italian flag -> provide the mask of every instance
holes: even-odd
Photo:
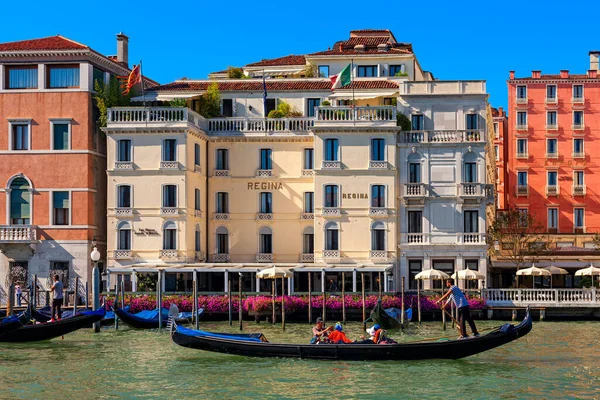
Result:
[[[335,89],[340,88],[347,85],[351,83],[351,64],[348,64],[339,74],[335,75],[330,78],[333,84],[332,87],[332,91]]]

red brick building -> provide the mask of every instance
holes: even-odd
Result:
[[[508,148],[505,144],[508,134],[508,117],[502,107],[496,108],[492,108],[494,139],[493,143],[496,162],[495,181],[496,185],[497,201],[496,208],[502,210],[506,208],[508,201],[508,192],[506,185],[508,179],[507,172]]]

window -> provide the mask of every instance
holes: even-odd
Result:
[[[578,138],[573,140],[573,153],[578,154],[583,154],[584,152],[584,139],[582,138]]]
[[[260,195],[260,205],[259,212],[263,214],[270,214],[273,212],[272,207],[272,193],[270,192],[261,192]]]
[[[358,66],[357,69],[357,76],[360,77],[377,77],[378,75],[377,66],[375,65],[370,65],[368,66]]]
[[[308,149],[304,149],[304,169],[306,170],[310,170],[314,169],[314,149],[312,148],[306,148]]]
[[[498,139],[499,137],[499,124],[497,123],[493,123],[493,127],[495,138]]]
[[[177,186],[175,185],[164,185],[163,188],[163,207],[168,208],[173,208],[177,207]]]
[[[325,146],[325,160],[328,161],[339,161],[339,143],[338,139],[326,139]]]
[[[519,155],[524,156],[522,155],[527,155],[528,152],[527,147],[527,139],[517,139],[517,153],[518,157]]]
[[[574,223],[575,227],[580,229],[584,227],[584,208],[574,208]]]
[[[226,192],[217,192],[216,195],[216,213],[224,214],[229,213],[228,202],[228,193]]]
[[[555,111],[548,111],[547,114],[547,123],[546,123],[548,127],[555,127],[557,124],[557,112]]]
[[[216,231],[216,252],[219,254],[228,254],[229,252],[228,239],[228,230],[224,227],[218,227]]]
[[[527,87],[523,85],[521,86],[517,86],[517,99],[526,99],[527,97]]]
[[[576,126],[583,126],[583,111],[574,111],[573,114],[573,125]]]
[[[557,154],[557,139],[548,139],[546,140],[547,144],[547,147],[546,152],[551,155]]]
[[[495,145],[494,148],[495,157],[496,161],[499,161],[500,157],[499,152],[499,145]]]
[[[386,106],[395,106],[397,103],[396,98],[386,97],[384,97],[383,101],[383,105]]]
[[[7,89],[34,89],[38,88],[38,69],[37,65],[34,66],[6,67],[5,78],[7,83],[6,86]]]
[[[216,160],[216,169],[219,170],[229,170],[228,155],[228,149],[217,149],[216,154],[217,155]]]
[[[573,181],[575,186],[583,186],[584,184],[584,171],[580,170],[573,172]]]
[[[464,210],[464,233],[475,233],[479,232],[479,214],[477,210]]]
[[[316,113],[316,107],[320,106],[321,99],[319,98],[308,98],[307,101],[307,116],[310,117],[315,117]]]
[[[314,228],[311,226],[305,228],[303,235],[303,253],[306,254],[310,254],[314,253]]]
[[[583,85],[573,85],[573,99],[583,99]]]
[[[29,136],[29,124],[19,124],[11,123],[12,137],[12,150],[30,150],[29,141],[30,137]]]
[[[417,286],[419,282],[415,278],[416,275],[422,271],[422,261],[420,260],[409,260],[409,289],[417,289],[418,286]]]
[[[194,143],[194,164],[199,166],[200,164],[200,145],[196,143],[195,145]]]
[[[470,113],[466,115],[466,130],[477,130],[478,128],[478,114],[476,114]]]
[[[260,169],[263,170],[271,170],[272,168],[272,150],[270,149],[261,149],[260,152]]]
[[[266,101],[266,117],[272,111],[277,109],[277,103],[276,99],[271,98],[267,98]]]
[[[325,207],[333,207],[331,208],[339,207],[338,190],[338,186],[336,185],[326,185],[325,188]]]
[[[329,77],[329,65],[319,65],[318,68],[318,76],[322,78],[325,77],[325,78]]]
[[[163,160],[161,161],[175,161],[177,160],[176,156],[176,152],[177,142],[175,139],[165,139],[163,142]]]
[[[519,208],[518,210],[520,218],[519,226],[523,227],[527,227],[528,225],[528,209],[526,208]]]
[[[273,252],[272,247],[272,230],[268,227],[261,227],[259,233],[259,253],[264,254],[270,254]]]
[[[547,185],[550,186],[556,186],[557,184],[557,172],[555,171],[548,171],[547,174]]]
[[[408,233],[422,233],[422,211],[408,211]]]
[[[69,261],[51,261],[50,266],[51,270],[49,271],[51,276],[58,275],[61,283],[63,283],[64,290],[68,290],[69,286]],[[26,269],[29,266],[25,266]]]
[[[231,99],[222,99],[222,113],[224,117],[233,117],[233,100]]]
[[[305,192],[304,195],[304,213],[314,213],[314,192]]]
[[[16,178],[11,182],[10,189],[10,225],[29,225],[31,220],[30,217],[31,195],[31,189],[27,180],[23,178]]]
[[[371,231],[371,250],[378,251],[386,251],[385,242],[385,224],[381,221],[377,221],[372,224]]]
[[[518,179],[518,186],[527,186],[527,172],[525,171],[518,171],[518,175],[517,173]]]
[[[200,195],[200,191],[199,189],[195,189],[195,199],[194,197],[195,210],[197,211],[201,210],[200,199],[201,201]]]
[[[338,225],[335,221],[331,221],[326,224],[325,229],[325,250],[339,250],[339,230]]]
[[[374,161],[385,161],[385,140],[381,138],[376,138],[371,140],[371,160]]]
[[[169,221],[164,224],[163,229],[163,250],[177,250],[177,243],[176,239],[177,233],[177,228],[175,222]]]
[[[117,186],[117,207],[120,208],[130,208],[131,206],[131,186],[127,185],[121,185]]]
[[[401,64],[403,65],[390,65],[389,70],[389,76],[404,76],[405,74],[405,65]]]
[[[131,250],[131,226],[129,222],[125,221],[121,221],[117,226],[118,233],[117,242],[117,250]]]
[[[549,100],[555,100],[556,98],[556,89],[557,89],[556,85],[547,85],[546,95],[546,99]]]
[[[69,192],[65,191],[61,191],[59,192],[53,192],[53,225],[69,225]]]
[[[195,244],[195,251],[197,252],[201,251],[201,236],[200,227],[197,223],[195,230],[194,242]]]
[[[132,160],[132,154],[131,150],[132,148],[131,144],[131,140],[128,139],[118,140],[118,147],[117,158],[119,162],[131,162]]]
[[[93,69],[93,87],[95,91],[96,85],[97,84],[101,86],[99,87],[103,87],[105,79],[105,75],[104,71],[103,71],[98,68],[94,66]]]
[[[411,124],[412,130],[424,130],[424,116],[421,114],[414,114],[412,115],[411,116]]]
[[[53,147],[53,150],[69,150],[70,146],[69,134],[70,128],[70,123],[65,123],[53,122],[52,125]]]
[[[385,197],[385,186],[383,185],[372,185],[371,188],[371,207],[376,208],[382,208],[386,207],[385,202],[386,198]]]
[[[79,65],[66,65],[62,66],[47,66],[47,76],[48,88],[78,88],[80,85],[80,70]]]
[[[520,111],[518,112],[517,113],[517,126],[520,127],[526,127],[527,125],[527,112]]]
[[[420,163],[414,162],[410,162],[409,165],[409,183],[421,183],[421,167]]]
[[[548,229],[550,230],[554,229],[555,233],[558,227],[558,209],[556,208],[548,208],[548,222],[547,220],[548,225]]]
[[[465,183],[473,183],[477,182],[477,163],[475,162],[465,162]]]

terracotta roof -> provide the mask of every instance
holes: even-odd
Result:
[[[352,37],[348,40],[335,43],[332,49],[311,54],[308,56],[329,55],[344,55],[377,54],[387,54],[391,53],[402,54],[412,54],[413,52],[411,44],[405,43],[396,43],[391,41],[390,37],[386,36],[371,36],[369,37]],[[380,51],[377,46],[380,44],[387,44],[389,49],[385,52]],[[365,46],[364,50],[359,51],[354,48],[357,45],[363,45]]]
[[[592,79],[600,79],[600,74],[597,75],[597,78],[591,78],[586,74],[569,74],[567,78],[561,78],[560,74],[546,74],[548,75],[543,75],[539,78],[526,77],[518,78],[511,79],[510,81],[518,81],[541,80],[563,80],[567,81],[569,80]]]
[[[292,81],[266,80],[267,91],[323,90],[330,90],[332,83],[327,80],[300,80]],[[163,85],[152,88],[153,91],[205,91],[212,82],[204,81],[179,81]],[[263,91],[263,84],[262,80],[246,80],[244,81],[223,81],[217,82],[220,91]]]
[[[87,49],[89,47],[63,37],[59,35],[56,36],[12,42],[2,43],[0,45],[0,51],[25,51],[48,50],[76,50]]]
[[[351,35],[353,33],[386,33],[390,34],[391,32],[390,30],[386,29],[362,29],[358,30],[354,30],[350,31]]]
[[[247,67],[273,66],[292,65],[306,65],[305,55],[290,55],[281,57],[272,59],[266,59],[259,62],[252,63],[245,66]]]
[[[374,36],[372,37],[351,37],[348,41],[343,42],[343,46],[352,47],[359,45],[364,45],[367,47],[376,47],[380,44],[385,44],[389,42],[391,43],[389,36]]]
[[[359,80],[357,81],[353,81],[348,85],[336,90],[357,89],[398,89],[399,85],[391,81],[387,80]]]

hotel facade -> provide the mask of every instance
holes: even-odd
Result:
[[[294,270],[286,291],[295,292],[334,290],[360,291],[363,282],[367,291],[399,291],[403,279],[406,288],[415,287],[414,274],[432,267],[449,273],[466,268],[487,272],[486,216],[494,202],[491,114],[484,81],[440,81],[421,68],[410,44],[398,42],[388,30],[360,30],[323,52],[265,60],[242,67],[243,79],[230,78],[226,70],[211,74],[207,80],[181,80],[152,88],[144,97],[149,107],[111,108],[107,133],[107,254],[110,276],[123,276],[128,290],[136,290],[141,275],[163,273],[164,290],[190,290],[192,279],[197,279],[200,292],[222,292],[243,275],[244,291],[265,291],[271,286],[256,278],[256,272],[272,264]],[[221,115],[210,119],[198,114],[200,99],[213,83],[219,87]],[[350,63],[353,77],[349,85],[334,89],[330,79]],[[266,116],[284,102],[294,111],[282,119]],[[168,107],[173,99],[186,99],[187,108]]]

